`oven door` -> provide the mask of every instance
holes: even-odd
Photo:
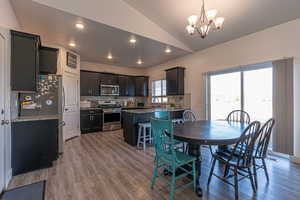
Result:
[[[113,113],[115,112],[109,112],[105,113],[104,111],[104,117],[103,121],[104,119],[104,124],[106,123],[110,123],[121,122],[121,113],[117,112]]]

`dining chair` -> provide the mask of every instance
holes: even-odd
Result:
[[[154,135],[155,157],[155,162],[154,171],[151,183],[151,188],[153,189],[155,185],[157,178],[160,178],[170,185],[170,195],[169,199],[173,200],[175,191],[179,189],[184,188],[192,184],[195,190],[196,188],[196,171],[195,167],[196,158],[190,155],[188,155],[176,150],[174,137],[173,132],[173,122],[170,120],[161,120],[151,118],[151,128]],[[176,182],[177,180],[187,176],[191,176],[193,177],[192,181],[186,182],[180,186],[176,186]],[[167,180],[164,175],[159,173],[160,169],[166,170],[170,172],[171,176],[171,181]],[[179,170],[183,172],[180,174],[175,173]]]
[[[155,111],[154,116],[156,119],[165,120],[171,120],[173,123],[174,124],[178,123],[177,122],[172,120],[171,117],[171,116],[170,112],[164,111],[160,111],[162,112],[156,112]],[[175,141],[174,139],[177,150],[182,150],[180,151],[185,152],[185,148],[186,150],[184,142],[176,140]]]
[[[266,165],[265,159],[267,155],[268,148],[270,140],[273,127],[274,127],[275,121],[273,118],[271,118],[262,126],[259,132],[259,135],[255,146],[253,160],[253,167],[255,182],[256,187],[258,187],[257,180],[257,171],[258,169],[262,169],[264,170],[267,181],[269,182],[269,177]],[[261,164],[259,164],[255,161],[260,160],[261,162]]]
[[[250,180],[253,191],[256,192],[256,186],[255,188],[254,178],[251,169],[253,162],[252,163],[253,158],[254,146],[259,133],[260,123],[261,122],[255,121],[248,125],[247,127],[243,132],[239,139],[232,150],[233,151],[228,151],[220,152],[218,151],[213,154],[213,160],[207,184],[209,185],[211,181],[213,175],[224,182],[233,186],[235,190],[235,199],[238,199],[238,182],[245,178],[249,178]],[[225,165],[225,170],[228,170],[228,172],[222,176],[215,174],[214,171],[215,165],[217,160]],[[227,179],[234,178],[234,183],[232,183]],[[230,170],[234,173],[229,174]],[[241,178],[238,178],[240,174]]]
[[[192,122],[196,121],[195,113],[191,110],[185,110],[183,113],[183,122],[188,122],[188,121]]]
[[[227,117],[226,120],[229,122],[237,122],[249,124],[250,122],[250,115],[246,112],[242,110],[235,110],[231,112],[230,112]]]

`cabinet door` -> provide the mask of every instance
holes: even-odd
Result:
[[[120,89],[120,96],[128,96],[127,84],[128,80],[128,76],[119,75],[118,80],[119,85]]]
[[[12,124],[12,165],[13,175],[15,175],[26,172],[51,166],[53,161],[57,159],[58,153],[58,120],[57,119],[53,120],[28,121],[24,122],[16,122]]]
[[[128,77],[127,86],[128,95],[126,96],[135,96],[135,77]]]
[[[39,37],[35,35],[28,34],[14,31],[11,31],[11,82],[12,90],[21,91],[36,91],[36,77],[38,72],[39,62],[39,56],[38,52],[39,44]]]
[[[143,97],[148,96],[148,77],[135,77],[135,96],[141,96]]]
[[[166,72],[166,81],[167,93],[168,97],[170,95],[177,95],[177,70],[170,70]]]
[[[104,85],[118,85],[118,75],[105,73],[100,73],[100,83]]]
[[[80,87],[80,92],[81,96],[99,96],[100,94],[100,78],[99,73],[94,72],[82,71],[81,70]]]

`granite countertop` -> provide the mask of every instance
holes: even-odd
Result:
[[[37,116],[21,116],[17,118],[12,120],[12,122],[17,122],[32,121],[44,120],[59,119],[59,115],[41,115]]]
[[[132,113],[137,114],[151,113],[156,112],[168,112],[177,111],[181,111],[189,109],[190,108],[148,108],[146,109],[141,109],[125,110],[124,112]]]
[[[102,108],[92,107],[81,107],[80,110],[102,110]]]

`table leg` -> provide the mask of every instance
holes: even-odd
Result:
[[[202,160],[201,149],[201,145],[195,144],[189,144],[188,147],[188,153],[191,155],[196,157],[197,158],[196,163],[197,177],[196,194],[200,197],[202,197],[203,194],[202,189],[200,184],[201,172],[201,164]]]

